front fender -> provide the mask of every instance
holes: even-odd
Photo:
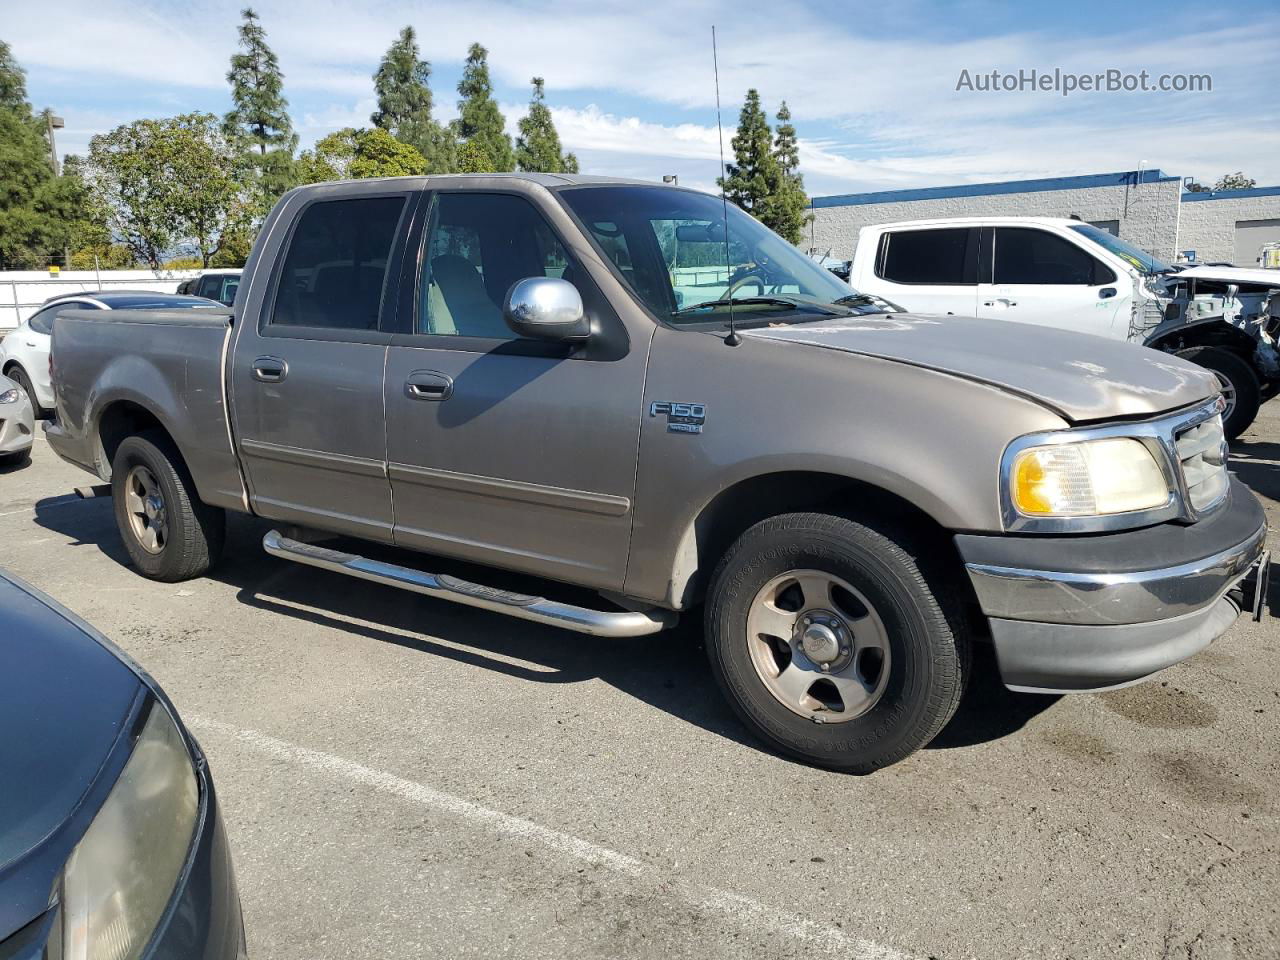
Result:
[[[747,337],[736,347],[727,347],[719,336],[662,328],[654,337],[640,439],[633,537],[625,593],[657,602],[669,602],[689,575],[698,517],[721,492],[755,476],[802,471],[832,475],[874,487],[907,501],[949,531],[1001,531],[997,472],[1007,442],[1022,434],[1063,428],[1065,420],[1033,401],[981,383],[893,361]],[[706,411],[701,434],[670,430],[662,405],[654,415],[653,402],[701,403]]]

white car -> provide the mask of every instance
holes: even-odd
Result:
[[[44,418],[52,414],[54,403],[49,367],[52,321],[58,313],[74,310],[149,309],[176,309],[197,308],[226,309],[222,304],[204,298],[149,291],[95,291],[52,298],[0,341],[0,373],[16,383],[26,394],[37,417]]]
[[[16,383],[0,375],[0,466],[23,462],[28,458],[33,444],[34,430],[34,416],[31,404],[25,392]]]

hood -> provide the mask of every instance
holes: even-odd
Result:
[[[996,386],[1038,401],[1073,422],[1152,415],[1207,399],[1219,390],[1214,374],[1171,355],[1119,341],[1028,324],[979,318],[902,314],[898,313],[744,330],[742,335],[758,339],[791,342],[909,364]]]
[[[1280,289],[1280,270],[1271,269],[1209,266],[1192,266],[1167,276],[1167,280],[1200,279],[1218,281],[1229,283],[1268,286]]]
[[[144,686],[138,676],[116,656],[61,613],[0,572],[0,714],[0,785],[0,870],[38,846],[72,814],[117,743],[134,700]]]

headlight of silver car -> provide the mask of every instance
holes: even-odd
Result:
[[[0,393],[0,404],[17,403],[20,396],[18,389],[11,388]]]
[[[199,808],[198,786],[191,756],[181,734],[163,706],[156,702],[112,791],[67,862],[62,879],[65,960],[136,960],[146,947],[174,891],[193,840]]]
[[[1047,442],[1021,446],[1007,454],[1003,475],[1006,524],[1010,529],[1081,530],[1109,526],[1106,521],[1142,517],[1155,520],[1151,513],[1176,510],[1176,492],[1151,447],[1140,439],[1128,437],[1107,437],[1060,442]]]

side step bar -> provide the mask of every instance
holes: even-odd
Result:
[[[600,611],[480,585],[446,575],[438,575],[293,540],[273,529],[263,537],[263,548],[271,555],[440,599],[456,602],[527,620],[601,637],[629,637],[653,634],[674,625],[675,613],[657,608],[633,611]]]

